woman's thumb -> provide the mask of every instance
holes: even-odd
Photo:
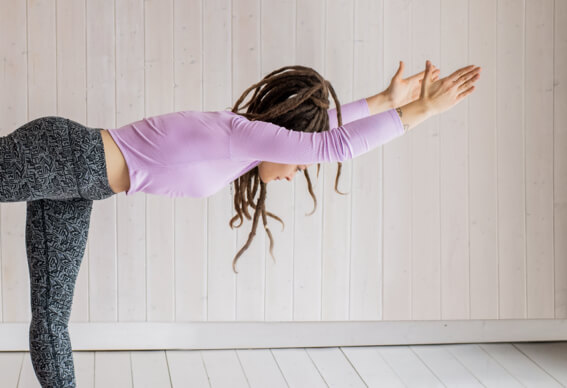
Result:
[[[399,63],[399,67],[398,70],[394,76],[394,78],[400,77],[403,72],[404,68],[404,64],[401,60]]]

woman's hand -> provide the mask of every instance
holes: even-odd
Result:
[[[432,115],[440,113],[454,106],[465,97],[474,91],[474,83],[479,79],[481,68],[474,65],[470,65],[457,70],[447,77],[432,82],[430,75],[433,71],[434,67],[429,60],[427,60],[424,81],[421,86],[420,100]]]
[[[400,61],[400,65],[389,86],[384,92],[388,97],[394,107],[400,107],[418,99],[420,96],[420,92],[423,78],[424,78],[425,71],[416,74],[405,79],[402,79],[402,75],[405,67],[403,61]],[[433,66],[430,75],[431,81],[435,81],[438,79],[440,70]]]

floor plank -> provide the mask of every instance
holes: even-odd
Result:
[[[94,369],[95,367],[94,362],[95,356],[95,352],[82,352],[74,352],[73,354],[75,370],[76,379],[76,383],[78,387],[85,388],[94,388]]]
[[[526,386],[540,387],[545,388],[558,388],[562,386],[549,374],[511,344],[481,344],[480,347],[513,375],[518,380]],[[566,363],[563,368],[567,368]]]
[[[262,388],[266,387],[275,388],[284,388],[288,386],[284,377],[269,349],[238,349],[237,353],[244,371],[247,377],[251,388]]]
[[[377,387],[434,387],[438,386],[497,387],[567,387],[567,342],[468,344],[396,346],[366,346],[362,347],[200,350],[73,352],[77,387],[86,388],[145,388],[191,387],[208,388],[268,387],[272,388]],[[40,388],[34,372],[29,352],[0,352],[0,388]]]
[[[17,386],[21,368],[23,363],[24,353],[22,352],[5,352],[0,354],[0,387],[15,387]]]
[[[323,388],[328,386],[321,375],[319,371],[308,355],[305,349],[301,348],[281,348],[277,349],[270,349],[289,386],[295,388]]]
[[[23,359],[22,370],[21,368],[19,383],[17,388],[41,388],[34,371],[30,355],[28,352],[26,352]]]
[[[361,347],[343,347],[341,348],[351,363],[358,372],[366,384],[370,387],[405,387],[402,381],[385,361],[380,354],[376,347],[366,346]]]
[[[381,355],[400,378],[407,387],[443,387],[442,383],[408,346],[383,346],[377,348]]]
[[[203,350],[201,351],[212,388],[234,388],[249,387],[249,384],[243,370],[235,350]]]
[[[488,387],[496,387],[500,388],[511,387],[520,387],[522,386],[518,379],[513,376],[500,364],[486,353],[482,349],[478,344],[456,344],[452,345],[442,345],[447,349],[484,385]]]
[[[166,357],[168,362],[171,380],[173,388],[190,387],[209,387],[211,386],[209,381],[202,356],[200,351],[167,350],[166,353]]]
[[[125,388],[133,386],[131,369],[131,355],[129,351],[107,351],[103,352],[95,352],[95,365],[94,378],[95,388]]]
[[[164,388],[171,387],[171,385],[168,367],[164,351],[135,351],[131,353],[131,359],[133,386],[137,388]]]
[[[410,346],[410,348],[420,359],[435,375],[441,382],[447,386],[456,386],[465,385],[468,387],[482,387],[480,381],[461,364],[445,347],[436,345],[420,345],[418,346]]]
[[[515,343],[514,346],[551,375],[561,384],[567,387],[567,342],[552,342],[528,343]]]
[[[325,380],[329,387],[335,387],[339,388],[346,387],[364,387],[366,386],[362,379],[339,348],[308,348],[307,353]]]

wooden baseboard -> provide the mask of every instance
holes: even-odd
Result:
[[[74,350],[144,350],[167,349],[238,349],[261,348],[312,347],[437,344],[461,343],[567,341],[567,319],[530,319],[523,320],[386,321],[264,322],[165,322],[71,323],[69,329]],[[0,327],[0,351],[28,351],[28,323],[2,323]]]

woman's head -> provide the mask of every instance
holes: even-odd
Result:
[[[284,179],[290,181],[293,179],[296,173],[302,171],[312,165],[310,164],[304,165],[290,164],[283,164],[272,162],[266,161],[262,161],[258,166],[258,171],[260,178],[262,182],[267,183],[273,180],[282,180]]]
[[[336,107],[338,126],[342,125],[340,105],[332,85],[313,69],[305,66],[286,66],[274,71],[267,75],[259,82],[246,89],[232,108],[232,112],[240,114],[250,120],[266,121],[292,130],[306,132],[320,132],[329,130],[328,110],[329,106],[329,92],[332,96]],[[239,250],[233,261],[233,269],[236,273],[235,265],[237,260],[248,247],[256,233],[257,224],[261,214],[264,226],[270,240],[270,253],[273,259],[273,239],[267,224],[267,215],[285,224],[279,217],[265,210],[266,187],[268,182],[277,178],[291,180],[297,171],[304,171],[309,192],[314,201],[314,209],[309,215],[314,213],[317,204],[307,169],[311,165],[299,164],[280,164],[264,160],[260,164],[235,180],[234,206],[237,213],[229,222],[231,229],[236,219],[240,220],[239,228],[242,224],[244,215],[247,219],[253,219],[253,225],[246,244]],[[335,191],[341,195],[337,188],[342,164],[338,161],[338,168],[335,184]],[[244,99],[253,91],[250,101],[243,104]],[[255,210],[253,217],[248,212],[248,205]],[[255,203],[254,199],[260,187],[259,197]],[[320,164],[317,164],[317,177],[320,169]]]

